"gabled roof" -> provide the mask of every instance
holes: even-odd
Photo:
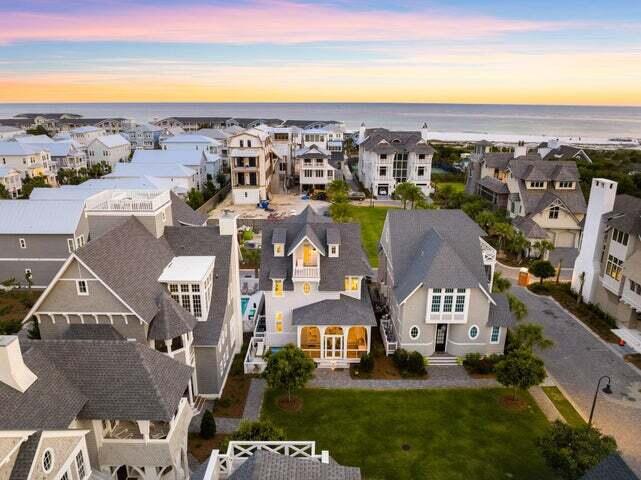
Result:
[[[33,466],[34,458],[37,452],[43,432],[41,430],[33,433],[21,445],[14,463],[9,480],[28,480]]]
[[[522,180],[519,184],[519,191],[526,215],[532,215],[541,212],[555,202],[560,202],[571,214],[581,214],[586,212],[587,206],[581,189],[577,186],[574,190],[546,189],[528,189]]]
[[[199,213],[194,210],[183,200],[172,191],[170,193],[172,217],[174,226],[182,225],[191,226],[203,226],[207,221],[207,216]]]
[[[613,227],[628,233],[641,235],[641,199],[626,194],[616,195],[614,206],[612,211],[604,215],[606,217],[608,226]]]
[[[381,245],[392,267],[395,282],[394,289],[396,298],[400,304],[417,288],[422,284],[430,288],[488,288],[489,284],[485,271],[480,243],[480,237],[487,235],[478,225],[461,210],[390,210],[387,214]]]
[[[83,213],[84,201],[22,200],[0,200],[0,234],[23,234],[27,235],[32,234],[54,235],[73,234],[77,228]]]
[[[294,457],[261,450],[257,450],[253,455],[242,464],[229,476],[229,480],[350,480],[361,480],[360,468],[355,467],[344,467],[332,460],[327,465],[313,459]]]
[[[46,149],[40,147],[29,144],[25,144],[15,141],[0,141],[0,156],[16,156],[31,155],[39,153]]]
[[[366,285],[363,283],[362,287],[361,298],[357,299],[346,295],[341,294],[339,299],[332,299],[324,300],[293,309],[292,316],[292,324],[297,326],[310,325],[351,325],[376,326],[377,322],[373,311],[370,297]]]
[[[99,136],[91,142],[98,142],[102,143],[105,147],[110,148],[114,148],[120,146],[129,145],[130,143],[126,138],[119,134],[114,134],[108,135]]]
[[[532,220],[531,215],[521,217],[516,217],[512,222],[514,227],[521,231],[527,239],[548,239],[549,237],[546,231],[535,222]]]
[[[395,153],[405,151],[414,152],[424,154],[432,154],[436,151],[426,141],[422,139],[421,132],[417,131],[392,131],[382,128],[377,128],[373,129],[367,129],[365,134],[367,138],[359,144],[366,150],[371,150],[377,153]]]
[[[323,244],[318,237],[313,228],[309,224],[305,224],[298,232],[291,243],[288,251],[286,255],[291,255],[300,244],[305,240],[309,241],[322,255],[326,254],[325,248]]]
[[[496,178],[488,176],[484,176],[479,182],[479,185],[483,186],[489,190],[498,194],[504,194],[506,195],[510,193],[507,185]]]
[[[299,158],[308,159],[322,159],[331,157],[331,152],[320,147],[314,144],[310,146],[297,149],[295,153],[295,157]]]

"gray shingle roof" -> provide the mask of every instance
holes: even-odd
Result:
[[[486,153],[483,157],[483,161],[487,168],[494,168],[502,170],[506,169],[510,162],[510,161],[514,159],[514,154],[511,152],[492,152],[490,153]]]
[[[605,214],[608,226],[610,226],[631,234],[641,234],[641,199],[629,195],[624,194],[617,195],[612,212]]]
[[[503,183],[499,179],[492,177],[486,176],[479,181],[479,185],[480,185],[496,193],[501,194],[505,194],[505,195],[509,194],[509,190],[507,184]]]
[[[195,211],[172,191],[170,193],[173,224],[176,226],[180,225],[197,226],[201,226],[205,224],[207,220],[207,217]]]
[[[580,177],[575,161],[548,161],[524,159],[521,157],[510,162],[509,167],[514,177],[518,179],[547,181],[560,180],[568,180],[579,181]]]
[[[112,325],[100,324],[70,324],[64,332],[61,338],[68,340],[123,340],[125,339],[118,331],[114,329]]]
[[[332,228],[328,228],[326,232],[327,241],[328,245],[340,245],[340,230]]]
[[[516,217],[512,222],[515,228],[521,231],[527,238],[538,239],[549,239],[547,232],[535,222],[534,222],[530,216],[525,217]]]
[[[38,448],[42,434],[42,431],[37,431],[30,435],[24,443],[20,446],[9,480],[29,480],[29,474],[33,465],[34,458]]]
[[[87,400],[77,417],[88,419],[109,419],[169,421],[175,413],[191,377],[192,368],[146,346],[137,342],[92,340],[88,341],[50,340],[46,341],[34,341],[30,349],[42,352],[48,361],[66,377]]]
[[[287,229],[275,228],[272,233],[272,244],[284,244],[286,243],[287,233]]]
[[[516,319],[509,306],[509,301],[507,295],[503,293],[492,293],[491,295],[496,305],[490,303],[490,308],[487,325],[491,327],[511,327],[515,325]]]
[[[286,244],[286,252],[302,237],[313,234],[317,239],[312,242],[318,242],[324,249],[327,244],[327,230],[338,230],[341,240],[340,257],[320,256],[320,274],[319,291],[344,291],[344,276],[366,276],[371,274],[371,270],[361,244],[360,225],[347,223],[335,224],[327,217],[318,215],[311,207],[307,207],[301,214],[278,221],[268,221],[263,224],[262,237],[263,238],[260,274],[260,290],[272,290],[272,278],[285,278],[284,289],[289,291],[293,290],[292,275],[292,260],[290,256],[274,257],[271,244],[272,232],[276,229],[284,229],[288,240]]]
[[[229,480],[361,480],[360,468],[342,466],[333,461],[327,464],[320,463],[316,460],[294,457],[260,450],[247,460],[229,476]]]
[[[158,314],[154,318],[148,332],[148,338],[155,340],[168,340],[177,337],[193,330],[198,320],[193,315],[172,299],[168,292],[164,291],[161,295]]]
[[[587,208],[584,196],[582,191],[578,186],[573,190],[568,190],[546,189],[542,190],[534,189],[527,189],[523,180],[519,181],[520,194],[526,215],[536,214],[542,211],[556,200],[561,201],[564,206],[573,214],[582,214],[586,212]]]
[[[376,326],[376,321],[367,287],[363,284],[361,299],[356,299],[342,294],[338,300],[324,300],[301,307],[293,309],[293,325],[353,325]]]
[[[392,131],[382,128],[377,128],[373,129],[367,129],[365,133],[366,138],[360,145],[366,150],[371,150],[377,153],[394,153],[406,151],[418,153],[433,154],[435,151],[427,142],[423,141],[419,131]]]
[[[288,250],[287,255],[291,255],[294,251],[304,239],[306,239],[313,244],[316,249],[323,255],[327,254],[326,253],[325,248],[323,244],[318,237],[316,233],[310,224],[304,224],[300,229],[292,241]]]
[[[476,288],[480,285],[487,289],[488,280],[485,272],[479,238],[485,236],[485,232],[461,210],[389,210],[387,216],[385,228],[390,230],[383,232],[381,243],[391,263],[395,282],[394,291],[397,299],[400,303],[422,283],[432,288]]]
[[[602,461],[596,466],[587,472],[580,480],[638,480],[638,478],[621,457],[619,454],[611,454]]]

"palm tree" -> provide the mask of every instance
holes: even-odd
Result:
[[[553,243],[547,240],[541,240],[536,242],[531,246],[539,252],[539,259],[545,259],[546,253],[550,251],[554,250],[555,247]]]
[[[499,223],[493,226],[493,231],[494,235],[498,237],[499,241],[498,246],[498,252],[501,252],[505,240],[508,240],[514,236],[514,228],[510,224],[506,223]]]
[[[491,211],[487,210],[483,210],[477,214],[475,218],[476,222],[487,231],[495,225],[496,221],[496,217]]]

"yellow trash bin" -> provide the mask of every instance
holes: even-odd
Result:
[[[529,283],[529,273],[527,268],[524,267],[520,269],[518,279],[518,284],[521,286],[527,286]]]

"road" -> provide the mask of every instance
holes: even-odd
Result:
[[[548,297],[538,297],[521,287],[512,287],[511,291],[527,305],[529,313],[526,321],[541,324],[547,337],[554,341],[554,346],[540,353],[550,374],[569,396],[584,418],[588,418],[597,382],[600,376],[609,375],[612,379],[613,394],[609,395],[600,392],[593,424],[604,432],[615,437],[626,461],[637,474],[641,476],[641,373],[623,360],[616,345],[607,344],[571,316]]]

